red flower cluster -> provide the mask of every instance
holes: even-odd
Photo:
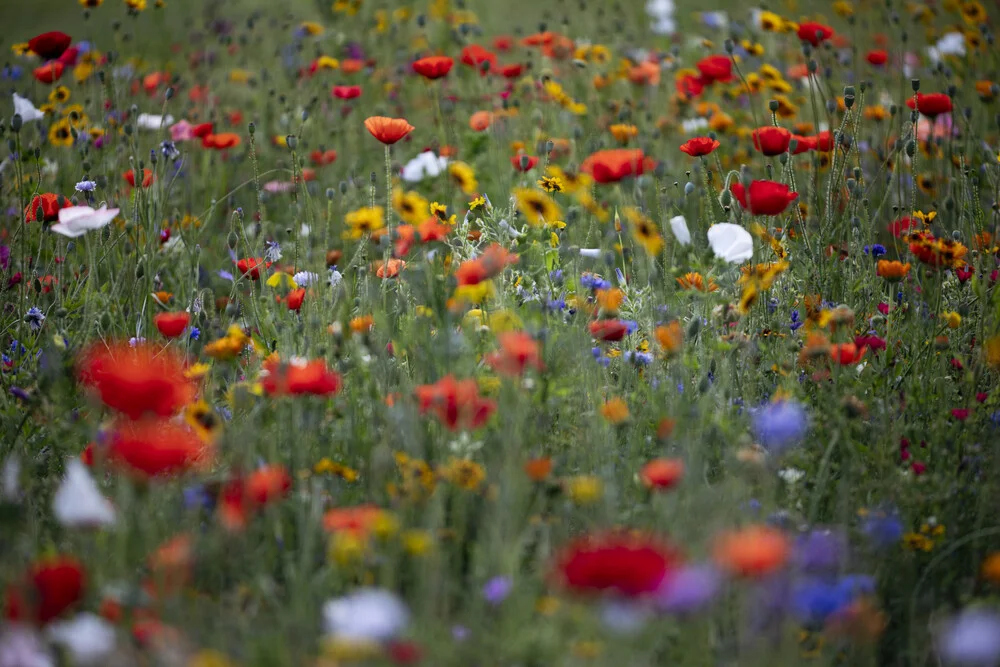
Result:
[[[668,580],[681,562],[679,555],[674,549],[650,538],[617,534],[584,537],[570,544],[556,559],[556,578],[561,585],[576,593],[589,594],[610,592],[629,597],[638,597],[654,593]]]
[[[324,360],[317,359],[303,363],[290,363],[271,358],[263,364],[266,375],[261,378],[261,386],[268,395],[304,395],[327,396],[336,394],[342,386],[340,375],[334,371],[329,370]]]
[[[210,464],[214,456],[213,448],[199,437],[191,428],[170,421],[149,419],[136,422],[121,421],[117,424],[110,437],[110,443],[105,454],[108,463],[141,480],[178,475],[192,469],[200,469]]]
[[[419,404],[419,410],[421,414],[432,412],[445,427],[452,431],[476,429],[485,424],[496,409],[496,402],[479,395],[476,379],[457,380],[453,375],[448,375],[434,384],[417,386],[415,391]]]
[[[632,176],[638,176],[655,168],[656,162],[652,158],[645,156],[641,149],[608,149],[596,152],[587,157],[580,166],[580,171],[592,175],[595,181],[602,184],[615,183]]]

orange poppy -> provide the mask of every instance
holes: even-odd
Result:
[[[677,485],[684,476],[685,468],[683,461],[679,459],[660,458],[652,460],[645,464],[641,470],[640,477],[643,483],[648,489],[656,491],[668,490]]]
[[[385,145],[390,145],[394,144],[412,132],[415,128],[404,119],[379,116],[373,116],[365,120],[365,126],[372,135],[374,137]]]
[[[551,473],[553,466],[553,460],[549,457],[543,457],[530,460],[524,464],[524,471],[531,481],[538,482],[544,481]]]
[[[239,146],[241,142],[240,135],[230,132],[211,134],[206,135],[202,140],[202,146],[206,148],[217,149],[224,149],[233,148]]]
[[[713,556],[717,563],[726,570],[738,576],[751,577],[765,576],[781,568],[787,561],[791,551],[788,539],[777,529],[761,525],[752,525],[745,528],[725,533],[716,540],[713,550]]]
[[[398,276],[401,271],[406,266],[406,262],[400,259],[391,258],[387,261],[379,260],[373,263],[378,278],[393,278]]]
[[[469,126],[473,131],[480,132],[487,130],[493,122],[494,116],[492,112],[484,110],[480,110],[471,115],[469,121]]]

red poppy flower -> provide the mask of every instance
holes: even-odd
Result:
[[[230,132],[207,134],[202,140],[202,146],[206,148],[215,149],[219,150],[232,148],[240,146],[241,140],[238,134]]]
[[[299,288],[290,291],[284,299],[288,309],[296,312],[300,310],[305,298],[306,292],[305,288]]]
[[[802,22],[797,32],[798,37],[802,40],[810,43],[812,46],[817,47],[819,43],[833,36],[834,32],[832,28],[826,25],[815,22]]]
[[[154,180],[153,172],[149,169],[143,169],[143,177],[141,187],[148,188]],[[123,177],[128,184],[132,187],[136,186],[135,176],[134,171],[130,169],[123,174]]]
[[[608,149],[594,153],[586,158],[580,166],[580,171],[591,174],[596,182],[604,184],[617,182],[627,177],[640,175],[655,168],[655,160],[644,155],[642,149]]]
[[[497,55],[479,45],[472,44],[463,48],[461,55],[461,61],[468,66],[476,67],[484,75],[497,67]],[[483,63],[488,63],[487,67],[482,67]]]
[[[253,280],[258,280],[260,277],[260,270],[261,266],[267,269],[271,266],[272,262],[264,262],[262,258],[245,258],[237,261],[237,269],[240,275],[249,277]]]
[[[574,541],[557,556],[555,570],[557,581],[570,590],[582,594],[615,593],[628,597],[637,597],[654,593],[671,577],[680,563],[680,557],[674,549],[646,537],[611,534],[585,537]]]
[[[337,152],[333,149],[328,149],[324,151],[318,150],[311,151],[310,159],[313,164],[319,166],[323,166],[331,164],[337,160]]]
[[[756,180],[751,182],[749,190],[749,204],[747,200],[747,192],[742,183],[736,181],[731,184],[730,191],[744,210],[749,209],[753,215],[779,215],[785,211],[790,203],[798,197],[797,193],[790,191],[787,185],[767,180]]]
[[[33,74],[34,78],[38,81],[45,84],[51,84],[60,79],[64,71],[65,66],[60,62],[56,60],[47,63],[34,69]]]
[[[58,220],[58,213],[60,209],[69,207],[73,205],[71,201],[61,195],[50,193],[45,193],[33,196],[31,201],[25,209],[24,214],[25,223],[38,221],[39,210],[41,210],[41,220],[44,222],[54,222]]]
[[[812,137],[815,143],[813,149],[821,152],[829,152],[833,150],[834,146],[834,138],[832,133],[828,130],[825,130]]]
[[[752,133],[753,144],[756,149],[761,151],[764,155],[772,157],[786,152],[792,135],[790,131],[781,127],[768,126],[756,129]]]
[[[536,166],[539,160],[539,158],[535,156],[531,156],[522,154],[511,157],[511,163],[515,170],[522,172],[528,172]]]
[[[211,462],[213,451],[191,428],[171,421],[161,420],[143,420],[143,421],[119,423],[112,433],[106,455],[110,464],[140,479],[178,475],[190,470],[203,468]]]
[[[628,332],[628,326],[624,321],[613,319],[606,319],[604,320],[597,320],[590,323],[589,330],[592,336],[596,339],[607,342],[616,342],[622,340]]]
[[[493,43],[494,48],[499,51],[509,51],[513,46],[513,38],[508,35],[501,35],[494,38]]]
[[[888,51],[881,49],[876,49],[868,52],[866,56],[867,62],[874,66],[883,66],[888,60]]]
[[[501,273],[506,266],[516,264],[519,259],[519,255],[509,252],[498,244],[493,243],[479,257],[463,262],[456,271],[456,277],[460,286],[478,284]]]
[[[31,51],[36,54],[44,60],[52,60],[58,58],[69,48],[72,41],[71,36],[59,31],[51,31],[40,34],[29,40],[28,45]]]
[[[747,577],[759,577],[767,575],[781,568],[788,560],[791,553],[789,542],[782,532],[769,526],[750,525],[744,528],[722,534],[715,541],[713,552],[714,559],[721,567],[735,575]]]
[[[479,395],[477,381],[471,378],[460,381],[450,374],[433,384],[419,386],[414,390],[419,403],[419,410],[421,414],[432,412],[444,426],[453,431],[475,429],[485,424],[496,409],[496,403]]]
[[[886,349],[887,345],[887,341],[879,336],[871,334],[862,335],[856,336],[854,340],[855,345],[859,348],[866,348],[871,349],[875,353]]]
[[[192,137],[203,138],[213,133],[214,131],[214,123],[206,122],[194,126],[191,130]]]
[[[961,284],[965,283],[974,275],[974,271],[971,267],[967,266],[963,266],[956,269],[955,274]]]
[[[431,217],[426,220],[417,227],[416,231],[422,243],[428,243],[436,241],[445,241],[452,228],[451,226],[440,222],[436,217]]]
[[[906,104],[909,108],[918,110],[921,114],[930,118],[935,118],[939,115],[952,112],[952,99],[947,94],[941,93],[928,93],[930,94],[917,93],[916,100],[912,97],[907,100]]]
[[[713,82],[726,83],[731,82],[733,78],[732,71],[732,63],[729,57],[722,55],[713,55],[704,58],[695,64],[701,75],[702,80],[706,85]]]
[[[86,581],[83,566],[76,558],[66,555],[57,555],[37,562],[30,566],[24,579],[20,582],[12,585],[7,591],[6,608],[6,617],[12,621],[26,621],[39,624],[45,624],[59,617],[82,599]]]
[[[229,530],[240,530],[245,528],[251,516],[265,506],[287,497],[292,487],[292,478],[282,465],[268,465],[255,471],[245,478],[239,477],[227,482],[220,493],[219,504],[219,516],[224,527]]]
[[[331,90],[331,95],[339,99],[347,100],[356,98],[361,96],[362,90],[360,86],[356,86],[334,85]]]
[[[525,70],[525,66],[519,63],[505,65],[500,68],[500,72],[503,77],[511,79],[515,79],[521,76]]]
[[[56,59],[66,67],[73,67],[77,64],[79,56],[79,49],[75,46],[69,48]]]
[[[452,58],[445,56],[429,56],[415,61],[412,65],[413,70],[427,79],[433,80],[445,77],[450,71],[454,63]]]
[[[397,258],[390,258],[387,262],[382,260],[378,260],[372,264],[375,271],[375,276],[381,279],[392,278],[396,278],[406,266],[406,262]]]
[[[792,155],[798,155],[816,149],[817,142],[815,137],[809,137],[793,134],[790,139],[789,144],[789,148]],[[792,148],[792,141],[796,142],[794,148]]]
[[[406,136],[415,129],[404,119],[379,116],[374,116],[365,119],[365,125],[369,132],[378,140],[386,145],[391,145],[397,142]]]
[[[184,376],[184,360],[173,351],[148,344],[138,344],[134,347],[124,344],[97,344],[82,353],[78,366],[78,375],[81,383],[96,390],[105,405],[133,419],[138,419],[148,413],[163,417],[171,417],[194,398],[195,385]]]
[[[680,146],[680,150],[692,157],[698,157],[707,155],[711,153],[720,146],[720,141],[708,137],[696,137],[689,140]]]
[[[540,355],[539,345],[533,337],[524,332],[504,332],[497,337],[501,350],[486,356],[486,363],[499,373],[511,376],[521,376],[529,366],[541,371],[543,367]]]
[[[683,461],[679,459],[670,459],[663,458],[651,460],[644,465],[640,474],[640,478],[645,486],[650,489],[659,491],[668,490],[677,485],[684,476],[685,468]]]
[[[336,394],[342,386],[341,376],[334,371],[329,370],[324,360],[317,359],[303,363],[284,362],[276,359],[270,359],[263,365],[268,374],[261,378],[261,386],[267,394],[281,396],[285,395],[292,396],[304,395],[325,396]]]
[[[701,76],[696,76],[692,74],[685,74],[675,79],[675,87],[678,94],[683,98],[688,99],[697,97],[703,92],[706,82]]]
[[[910,229],[920,227],[922,223],[918,220],[914,220],[907,216],[901,218],[896,220],[889,224],[888,229],[895,238],[900,238],[906,234]]]
[[[867,350],[866,346],[859,346],[853,342],[848,343],[832,344],[830,348],[830,355],[833,360],[840,365],[853,365],[859,363],[864,356]]]
[[[389,659],[396,665],[404,666],[417,664],[422,660],[424,652],[420,645],[413,641],[405,640],[392,640],[387,645],[386,649]]]
[[[175,338],[181,336],[189,324],[191,319],[190,313],[183,311],[176,312],[166,312],[157,314],[154,318],[154,323],[160,333],[167,338]]]

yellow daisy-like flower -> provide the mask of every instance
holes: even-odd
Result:
[[[131,10],[137,12],[144,11],[147,7],[147,0],[124,0],[126,7]]]
[[[274,273],[267,279],[266,284],[270,287],[278,289],[279,288],[290,290],[298,289],[298,285],[290,274],[279,271]]]
[[[486,200],[483,196],[479,196],[468,203],[470,211],[475,211],[481,208],[486,208]]]
[[[320,55],[316,61],[316,66],[318,70],[335,70],[340,68],[340,62],[338,59],[325,55]]]
[[[72,127],[68,118],[61,118],[51,125],[48,134],[48,139],[50,144],[57,147],[71,147],[74,142]]]
[[[625,216],[628,221],[635,239],[651,256],[658,256],[664,245],[664,241],[656,224],[647,216],[635,208],[627,207],[625,210]]]
[[[400,536],[400,541],[405,551],[411,556],[420,557],[425,555],[433,548],[434,542],[431,533],[425,530],[406,530]]]
[[[609,127],[609,130],[613,137],[621,144],[626,144],[638,135],[638,129],[635,125],[620,123],[618,124],[614,124]]]
[[[26,41],[21,43],[16,43],[11,46],[11,49],[14,55],[19,56],[23,56],[31,54],[32,52],[28,43]]]
[[[572,194],[589,189],[593,182],[592,178],[589,174],[568,172],[555,165],[551,165],[546,168],[546,173],[549,178],[556,179],[560,182],[562,189],[561,191]]]
[[[428,219],[431,216],[428,201],[418,193],[413,191],[403,193],[400,189],[396,189],[393,193],[392,200],[393,207],[403,221],[412,225],[417,225]]]
[[[245,84],[249,82],[252,77],[252,73],[247,70],[239,68],[235,68],[230,71],[229,76],[230,81],[237,83],[241,83]]]
[[[92,9],[100,7],[103,3],[104,0],[79,0],[79,4],[86,9]]]
[[[531,225],[537,227],[545,223],[563,219],[563,214],[560,206],[546,194],[529,188],[518,188],[513,191],[517,207]]]
[[[439,469],[439,475],[448,482],[463,490],[470,491],[477,490],[485,480],[485,472],[482,466],[468,459],[452,459]]]
[[[475,175],[475,172],[471,166],[463,162],[451,162],[448,167],[448,171],[449,175],[455,183],[462,191],[466,195],[470,196],[477,193],[478,187],[478,182]]]
[[[350,16],[356,15],[362,6],[362,0],[335,0],[332,6],[332,10],[336,13],[344,13]]]
[[[537,185],[543,190],[550,193],[562,192],[564,188],[562,181],[559,177],[546,176],[537,181]]]
[[[213,443],[217,438],[223,423],[216,411],[202,399],[194,403],[186,406],[184,412],[184,420],[204,443]]]
[[[324,27],[319,23],[312,21],[306,21],[300,24],[300,30],[306,34],[312,36],[319,35],[324,32]]]
[[[66,86],[60,85],[53,89],[49,94],[48,98],[49,102],[57,104],[64,103],[70,99],[71,93],[70,89]]]
[[[988,17],[986,11],[981,3],[977,1],[967,1],[962,4],[960,11],[964,21],[970,25],[978,25],[984,23]]]
[[[566,491],[573,502],[578,505],[590,505],[600,500],[603,495],[603,484],[599,478],[592,476],[576,476],[566,481]]]
[[[347,233],[348,238],[354,239],[358,239],[365,235],[377,230],[381,229],[385,226],[384,215],[384,208],[380,206],[373,207],[365,207],[349,212],[345,217],[345,222],[350,229]]]
[[[203,379],[211,369],[210,365],[202,362],[198,362],[187,368],[184,374],[187,379],[198,380]]]
[[[79,85],[85,82],[93,75],[94,69],[93,64],[81,62],[73,68],[73,74],[74,79]]]

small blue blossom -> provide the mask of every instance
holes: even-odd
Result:
[[[96,189],[97,185],[96,181],[90,180],[85,180],[78,182],[75,186],[75,190],[79,192],[83,192],[90,193]]]
[[[870,255],[874,258],[878,258],[887,254],[887,251],[884,245],[881,244],[865,245],[863,251],[865,255]]]
[[[753,420],[753,428],[757,439],[763,447],[774,453],[778,454],[801,441],[808,429],[808,417],[806,411],[799,403],[787,399],[776,403],[772,403],[757,411]]]
[[[190,340],[198,340],[200,337],[200,329],[192,326],[190,330],[189,336]]]
[[[33,331],[39,331],[43,323],[46,318],[45,314],[37,307],[31,307],[26,313],[24,318]]]

